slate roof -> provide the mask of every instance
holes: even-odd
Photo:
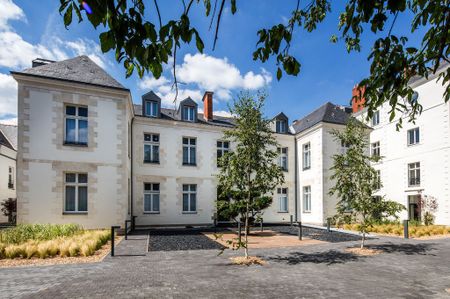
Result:
[[[73,82],[79,82],[87,84],[117,89],[128,90],[88,57],[89,56],[82,55],[71,59],[47,64],[26,69],[20,72],[11,72],[19,74],[33,76],[48,78]]]
[[[213,125],[217,126],[230,127],[234,126],[234,119],[231,117],[226,117],[214,115],[212,121],[205,121],[202,113],[198,113],[198,119],[197,123],[208,125]],[[166,108],[161,108],[161,119],[173,120],[176,121],[181,121],[181,114],[177,110]],[[141,116],[146,117],[142,115],[142,105],[134,104],[134,112],[136,116]]]
[[[351,115],[351,111],[349,108],[335,105],[330,102],[328,102],[323,105],[314,111],[303,118],[294,122],[292,126],[296,134],[306,130],[321,122],[336,124],[341,124],[345,125]]]
[[[17,150],[17,126],[13,125],[10,125],[0,124],[0,144],[4,145],[14,150]]]

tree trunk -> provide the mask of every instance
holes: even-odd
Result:
[[[364,248],[365,238],[365,232],[364,230],[362,236],[361,247],[359,248],[363,249]]]
[[[245,255],[246,260],[248,257],[248,219],[249,201],[247,201],[246,209],[245,222]]]

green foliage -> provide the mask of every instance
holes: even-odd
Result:
[[[397,217],[397,213],[406,208],[399,203],[381,198],[374,198],[373,194],[379,188],[381,183],[377,177],[376,170],[371,166],[371,162],[377,162],[381,157],[368,155],[368,129],[361,123],[354,118],[350,118],[346,127],[343,131],[336,130],[332,133],[339,144],[345,144],[349,147],[344,154],[338,154],[333,156],[334,162],[331,169],[333,172],[331,179],[335,181],[335,186],[330,189],[330,195],[337,195],[339,199],[337,206],[337,212],[339,216],[345,216],[352,215],[359,225],[358,229],[363,235],[361,247],[364,246],[365,235],[373,226],[376,222],[393,217]]]
[[[262,112],[265,98],[265,94],[258,94],[256,100],[249,93],[242,93],[229,111],[235,116],[235,127],[224,132],[224,138],[236,146],[231,151],[219,159],[220,172],[218,176],[219,188],[218,211],[222,217],[231,218],[241,221],[245,221],[245,231],[247,236],[249,224],[261,215],[262,210],[270,206],[274,189],[284,182],[284,173],[276,163],[278,144],[273,136],[270,126],[270,120],[263,117]],[[245,241],[243,247],[247,248]]]
[[[17,226],[0,231],[0,243],[9,244],[18,244],[23,243],[29,240],[36,240],[40,241],[45,240],[51,240],[60,237],[71,236],[82,231],[81,226],[74,224],[63,224],[59,225],[51,224],[21,224]]]
[[[331,34],[330,42],[334,43],[343,42],[348,52],[361,51],[361,45],[366,29],[377,35],[368,58],[371,62],[370,75],[359,83],[366,86],[365,98],[369,119],[382,103],[388,102],[391,107],[390,116],[392,121],[397,113],[409,115],[409,120],[413,121],[422,110],[421,103],[413,99],[413,90],[407,83],[416,75],[428,78],[431,74],[435,74],[444,61],[450,62],[450,2],[446,0],[377,0],[373,1],[347,0],[345,10],[340,13],[337,28],[340,34]],[[236,0],[215,1],[213,8],[210,0],[191,0],[184,4],[179,18],[171,19],[163,24],[157,1],[130,0],[106,0],[86,1],[92,9],[92,14],[85,13],[81,0],[60,0],[60,9],[66,28],[72,23],[74,11],[79,23],[86,18],[96,29],[101,25],[105,30],[99,35],[102,52],[115,51],[117,61],[123,63],[128,77],[136,70],[141,77],[147,72],[151,72],[155,78],[159,78],[163,69],[162,65],[168,63],[169,57],[174,56],[174,73],[175,81],[176,52],[182,43],[189,44],[194,40],[198,51],[202,53],[205,46],[197,29],[191,25],[189,14],[192,5],[204,5],[206,17],[211,17],[210,27],[216,22],[213,50],[218,39],[219,26],[225,5],[230,5],[232,15],[237,11]],[[253,54],[253,59],[265,62],[274,57],[278,66],[276,74],[278,80],[282,78],[283,71],[290,75],[298,75],[301,68],[300,61],[290,53],[290,47],[295,37],[294,33],[296,28],[312,33],[332,10],[332,0],[311,0],[302,8],[298,0],[287,23],[280,23],[258,30],[257,48]],[[412,16],[410,32],[421,37],[421,46],[410,45],[407,37],[393,35],[396,19]],[[438,75],[439,82],[446,86],[444,96],[445,101],[450,100],[450,67]],[[402,117],[396,125],[402,126]]]
[[[8,222],[14,224],[16,221],[17,203],[17,199],[13,198],[8,198],[8,199],[1,202],[1,209],[0,209],[3,214],[3,215],[8,217]]]

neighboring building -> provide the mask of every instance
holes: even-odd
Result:
[[[16,198],[16,167],[17,145],[17,126],[0,124],[0,203],[10,198]],[[7,216],[6,218],[0,210],[0,223],[4,223],[8,222]]]
[[[427,78],[416,78],[409,84],[415,91],[413,100],[419,101],[423,108],[421,114],[414,123],[408,122],[407,115],[398,115],[393,121],[389,121],[389,112],[391,108],[388,104],[384,104],[367,123],[373,129],[370,135],[371,154],[382,156],[381,161],[373,166],[378,170],[383,186],[376,192],[375,196],[384,196],[388,199],[397,201],[408,209],[401,214],[401,219],[419,220],[421,216],[418,207],[418,198],[420,194],[435,197],[438,203],[435,222],[439,224],[450,225],[450,102],[445,103],[443,96],[445,89],[441,82],[437,82],[437,74]],[[355,116],[362,121],[366,119],[366,110],[356,101],[354,107]],[[403,117],[403,127],[397,131],[396,126],[399,117]],[[445,63],[437,73],[441,72],[447,69],[449,65]],[[356,89],[352,93],[356,95]],[[364,103],[364,97],[360,102]]]
[[[298,170],[299,210],[301,222],[320,224],[326,223],[327,218],[334,216],[336,211],[337,198],[328,194],[329,190],[334,184],[330,177],[332,173],[329,169],[333,166],[333,155],[342,151],[340,142],[336,141],[334,136],[331,134],[333,130],[340,130],[344,128],[349,118],[350,114],[349,108],[338,106],[328,102],[310,114],[299,120],[294,122],[292,126],[295,134],[298,162]]]
[[[214,116],[212,92],[206,91],[203,98],[203,113],[199,113],[198,103],[189,98],[180,101],[178,110],[161,108],[161,98],[151,91],[143,95],[141,105],[133,105],[130,92],[87,57],[82,56],[56,63],[40,59],[33,61],[33,67],[21,72],[11,72],[18,83],[18,130],[17,177],[18,223],[78,223],[88,228],[122,225],[126,219],[136,216],[136,224],[140,226],[177,225],[212,225],[216,213],[218,157],[233,149],[233,144],[223,140],[223,133],[234,126],[234,118]],[[410,209],[401,216],[419,217],[414,212],[418,193],[436,197],[439,201],[436,223],[450,224],[449,184],[450,180],[450,124],[449,105],[442,100],[443,87],[431,79],[412,82],[424,109],[416,124],[406,123],[400,132],[395,131],[395,122],[389,123],[387,114],[389,107],[383,106],[370,123],[373,129],[370,133],[371,152],[386,157],[377,165],[384,186],[375,194],[399,201]],[[315,111],[289,126],[289,120],[283,112],[272,118],[271,125],[279,145],[278,163],[285,173],[285,183],[274,190],[272,204],[263,214],[264,222],[289,222],[291,218],[308,223],[325,224],[327,218],[334,216],[337,198],[328,194],[334,183],[330,178],[333,155],[346,149],[332,136],[331,131],[343,129],[352,112],[349,108],[326,103]],[[364,120],[364,101],[353,104],[354,116]]]

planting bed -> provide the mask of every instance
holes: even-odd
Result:
[[[212,240],[203,234],[205,230],[193,229],[159,229],[150,231],[149,246],[149,251],[167,251],[186,250],[223,249],[224,247],[220,244]]]
[[[357,241],[360,240],[360,237],[355,235],[342,232],[338,232],[334,231],[329,232],[325,229],[313,228],[314,227],[303,226],[303,237],[316,240],[334,243],[339,242]],[[264,229],[271,230],[286,234],[294,235],[298,235],[298,226],[293,226],[286,225],[284,226],[276,226],[264,227]]]

